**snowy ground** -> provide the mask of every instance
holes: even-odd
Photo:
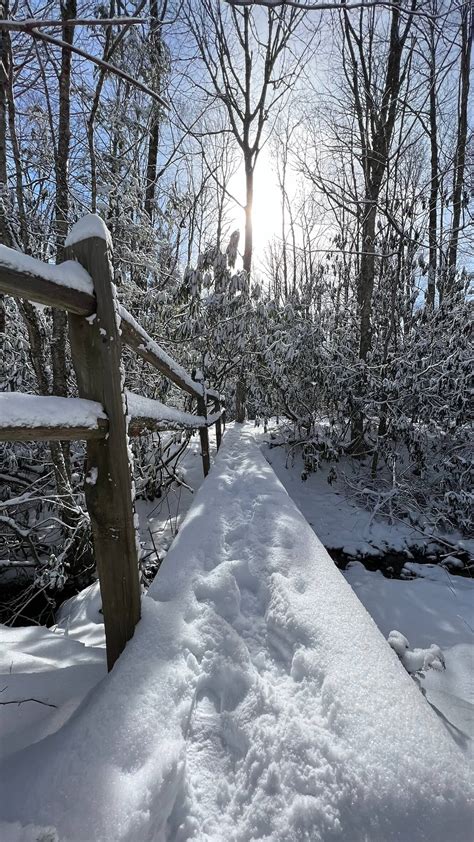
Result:
[[[385,635],[396,627],[417,647],[438,643],[446,650],[446,673],[429,673],[424,681],[430,702],[443,713],[436,715],[388,647],[252,443],[229,430],[226,447],[185,522],[144,605],[144,617],[131,644],[110,677],[79,703],[105,672],[97,586],[91,587],[65,609],[55,630],[17,629],[2,632],[2,701],[32,697],[58,706],[53,709],[32,701],[0,708],[3,792],[0,815],[14,824],[0,825],[1,842],[93,842],[180,842],[184,840],[305,840],[461,842],[470,838],[469,782],[460,750],[468,750],[468,660],[473,652],[469,615],[473,583],[457,578],[448,585],[439,578],[446,572],[427,568],[428,576],[412,581],[387,580],[354,564],[346,577]],[[194,495],[182,488],[169,503],[141,507],[142,530],[165,548],[181,517],[175,515],[190,505]],[[184,464],[185,481],[192,486],[200,481],[200,461],[195,448]],[[37,829],[54,825],[56,830],[46,837]]]
[[[413,647],[428,648],[433,642],[442,648],[446,661],[446,671],[429,670],[421,681],[427,697],[458,744],[472,759],[474,732],[474,580],[454,575],[438,565],[419,564],[409,560],[411,553],[407,556],[406,573],[417,578],[406,580],[388,579],[378,572],[369,572],[358,562],[353,562],[343,574],[386,638],[392,630],[400,630]],[[343,550],[346,554],[355,556],[372,555],[392,551],[404,552],[417,546],[426,551],[431,541],[405,522],[388,523],[387,518],[373,517],[370,511],[359,508],[344,491],[344,484],[341,480],[329,485],[327,479],[331,465],[323,465],[317,473],[309,475],[306,481],[301,481],[302,463],[300,457],[289,461],[285,448],[263,445],[263,453],[292,498],[325,546]],[[351,463],[348,459],[343,470],[351,472]]]
[[[446,671],[428,670],[421,682],[428,700],[455,741],[468,756],[473,760],[474,718],[474,581],[452,575],[439,566],[408,564],[417,575],[416,579],[406,581],[386,578],[379,572],[369,572],[356,561],[343,574],[386,638],[393,629],[401,631],[413,647],[427,648],[434,643],[441,647],[446,663]]]
[[[146,554],[156,551],[161,559],[165,554],[177,533],[180,525],[193,501],[194,492],[199,488],[203,481],[203,471],[199,437],[195,435],[191,440],[190,446],[179,463],[178,474],[182,480],[182,484],[174,483],[164,497],[153,501],[137,500],[137,506],[140,522],[140,538]],[[215,454],[215,432],[212,427],[209,431],[210,448],[211,454]]]
[[[269,436],[259,433],[259,438],[263,440],[262,448],[265,457],[324,545],[331,549],[341,549],[346,554],[354,557],[376,555],[389,551],[404,552],[418,546],[422,552],[429,550],[433,545],[430,528],[426,525],[422,528],[396,518],[390,523],[386,517],[381,517],[357,505],[354,494],[348,491],[347,482],[356,483],[358,466],[355,460],[348,458],[341,460],[337,465],[336,481],[328,482],[328,477],[335,467],[331,464],[322,462],[320,468],[302,481],[303,462],[299,451],[293,458],[289,456],[285,447],[274,445]],[[447,536],[450,542],[456,544],[462,537],[458,534]],[[462,546],[474,550],[474,541],[461,541]]]

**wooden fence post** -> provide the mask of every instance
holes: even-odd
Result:
[[[199,431],[204,477],[208,475],[210,469],[209,442],[208,428],[207,427],[200,427]],[[201,376],[197,377],[193,371],[193,379],[201,383],[203,394],[197,397],[197,414],[207,419],[207,408],[205,394],[205,387]]]
[[[222,429],[221,416],[219,416],[215,422],[216,436],[216,446],[218,451],[220,447],[222,438]],[[221,402],[219,398],[214,398],[213,402],[214,404],[214,409],[216,413],[220,412],[221,408]]]
[[[109,434],[104,440],[91,440],[87,442],[87,468],[85,494],[92,525],[95,555],[99,576],[107,646],[107,663],[110,670],[132,636],[140,615],[139,555],[134,507],[133,465],[127,435],[127,408],[121,364],[121,342],[117,304],[110,261],[107,228],[94,216],[92,230],[98,235],[80,239],[80,229],[73,229],[68,240],[76,257],[92,277],[97,301],[97,314],[88,318],[73,315],[68,318],[72,356],[81,397],[101,402],[109,418]]]
[[[208,475],[210,468],[209,443],[208,426],[199,428],[201,448],[201,452],[204,476]],[[197,410],[198,414],[204,416],[207,420],[207,411],[206,402],[204,397],[197,397]]]

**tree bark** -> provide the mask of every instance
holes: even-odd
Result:
[[[434,309],[435,301],[437,266],[437,209],[439,189],[438,140],[437,123],[436,71],[436,57],[434,23],[430,23],[430,50],[429,103],[430,163],[431,171],[429,209],[429,257],[428,278],[426,298],[426,306],[429,311]]]
[[[58,138],[55,166],[56,188],[56,209],[55,218],[56,240],[56,263],[61,262],[64,258],[64,243],[67,235],[69,202],[68,191],[68,171],[70,148],[70,93],[72,54],[66,45],[61,52],[61,62],[59,82],[59,105]],[[66,44],[72,45],[74,36],[74,27],[68,26],[67,21],[75,17],[77,9],[76,0],[64,0],[61,4],[61,17],[63,22],[62,39]]]
[[[387,170],[394,127],[399,107],[400,92],[408,69],[408,60],[402,68],[402,56],[412,21],[411,15],[403,24],[400,32],[400,9],[394,8],[391,13],[390,32],[383,89],[379,104],[378,91],[371,89],[371,76],[367,66],[366,46],[362,34],[362,23],[358,33],[352,24],[346,11],[344,14],[344,38],[347,48],[350,68],[347,75],[353,99],[355,117],[357,121],[361,151],[361,163],[365,182],[361,230],[361,252],[357,286],[359,317],[359,360],[365,365],[372,347],[372,303],[375,281],[375,238],[377,211],[381,191]],[[351,428],[351,450],[360,455],[367,451],[364,441],[364,421],[362,405],[364,388],[363,373],[356,392],[357,405],[353,413]]]
[[[146,177],[145,200],[144,205],[145,211],[151,222],[153,222],[157,174],[157,165],[161,116],[160,107],[154,103],[151,108],[151,118],[148,149]],[[161,67],[163,56],[163,45],[159,23],[165,15],[167,6],[167,0],[163,4],[160,14],[158,8],[158,0],[150,0],[151,40],[152,57],[151,58],[154,78],[153,83],[153,89],[159,93],[161,86]]]
[[[59,104],[58,137],[55,165],[56,187],[56,209],[55,218],[56,240],[56,263],[64,261],[64,245],[68,229],[69,191],[68,176],[71,132],[70,127],[70,93],[72,54],[66,45],[61,52],[61,65],[59,81]],[[67,396],[67,376],[66,349],[68,325],[66,312],[55,308],[52,313],[53,333],[51,343],[51,353],[53,380],[53,394],[60,396]],[[67,21],[77,16],[77,7],[76,0],[65,0],[61,4],[61,17],[63,22],[62,39],[67,44],[73,44],[74,27],[68,26]],[[66,472],[70,474],[69,451],[69,443],[63,442],[62,447]]]
[[[460,92],[458,132],[456,148],[453,184],[453,212],[451,232],[448,254],[447,290],[448,294],[453,291],[456,269],[463,197],[468,121],[468,111],[470,80],[470,63],[474,25],[472,4],[465,2],[462,11],[461,40]]]
[[[236,384],[236,421],[239,423],[244,423],[246,416],[246,388],[245,379],[242,372]]]
[[[358,302],[360,310],[360,327],[359,358],[365,362],[372,345],[372,327],[371,322],[372,304],[375,276],[375,235],[376,213],[376,202],[368,197],[362,228],[362,249],[358,289]],[[377,195],[380,190],[376,190]]]
[[[7,173],[7,92],[9,73],[9,45],[8,34],[6,30],[0,28],[0,243],[11,246],[11,238],[8,225],[7,210],[8,196]],[[0,295],[0,334],[4,336],[6,328],[6,316],[4,295]],[[8,0],[0,0],[0,20],[8,17]]]
[[[253,203],[254,177],[254,171],[251,161],[247,158],[245,162],[246,194],[245,217],[245,231],[244,244],[243,267],[246,272],[250,274],[252,264],[253,242],[253,223],[252,219]]]

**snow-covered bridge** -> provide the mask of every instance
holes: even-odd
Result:
[[[182,842],[190,838],[215,842],[234,840],[381,842],[468,842],[473,814],[468,773],[457,747],[394,654],[263,457],[252,435],[235,427],[227,432],[212,470],[201,487],[148,595],[143,600],[142,620],[115,667],[66,724],[53,735],[9,757],[1,768],[3,816],[13,822],[20,816],[36,828],[23,839],[58,839],[62,842]],[[39,836],[39,827],[54,827],[57,836]]]

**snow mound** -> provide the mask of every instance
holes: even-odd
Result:
[[[30,825],[22,827],[20,823],[13,824],[0,822],[0,839],[4,842],[60,842],[60,841],[54,828],[48,828]]]
[[[212,471],[200,489],[143,605],[143,616],[132,641],[110,675],[91,694],[64,727],[41,742],[10,756],[1,767],[3,820],[55,829],[62,842],[208,842],[266,840],[270,842],[465,842],[470,841],[473,815],[469,775],[463,756],[267,464],[251,436],[236,429],[228,431]]]
[[[56,624],[51,630],[70,640],[77,640],[83,643],[88,647],[105,647],[105,641],[99,582],[95,583],[84,589],[78,594],[63,603],[56,616]]]
[[[420,648],[410,649],[409,641],[399,631],[395,630],[390,632],[388,639],[388,643],[396,653],[407,671],[412,674],[432,668],[439,670],[443,670],[446,666],[443,654],[439,646],[435,644],[431,644],[429,648],[425,649]]]
[[[430,670],[416,676],[427,699],[471,764],[474,760],[473,746],[474,730],[474,687],[473,674],[474,652],[474,636],[471,619],[474,596],[474,581],[466,577],[452,576],[441,566],[409,563],[417,578],[389,579],[379,573],[370,573],[358,562],[352,562],[344,572],[344,576],[375,621],[383,636],[387,638],[393,628],[402,628],[410,643],[427,650],[435,639],[442,650],[446,665],[444,670]]]
[[[55,633],[50,629],[39,627],[10,628],[0,625],[0,701],[5,704],[0,708],[0,756],[5,756],[43,738],[59,729],[71,716],[89,690],[106,674],[105,653],[104,649],[88,649],[76,639],[68,638],[67,633]],[[2,804],[3,793],[0,797],[0,813]],[[2,842],[5,837],[0,833]]]

